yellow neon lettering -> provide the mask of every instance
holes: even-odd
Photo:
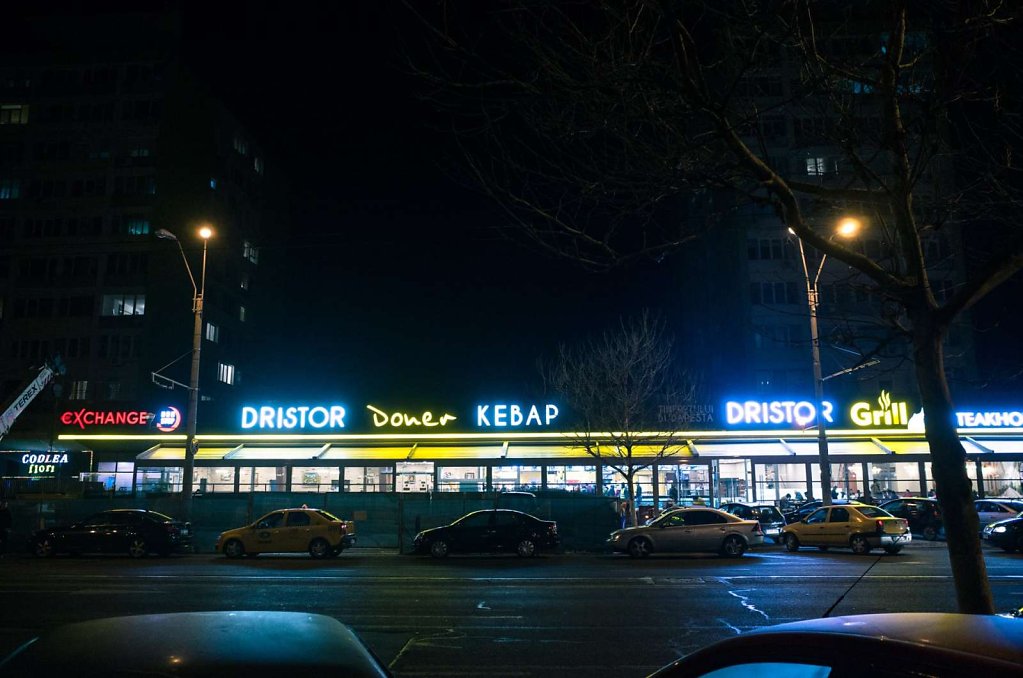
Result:
[[[871,424],[870,403],[863,402],[858,402],[853,405],[850,411],[850,416],[854,424],[858,426],[868,426]]]
[[[397,411],[389,413],[371,405],[367,405],[367,409],[373,413],[373,423],[375,427],[381,427],[389,425],[395,427],[423,426],[432,428],[438,426],[444,426],[448,423],[457,419],[456,415],[443,414],[436,420],[432,411],[424,411],[420,418],[409,413]]]

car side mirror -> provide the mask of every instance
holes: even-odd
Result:
[[[804,518],[799,521],[800,523],[807,524],[808,520],[808,516],[807,518]]]

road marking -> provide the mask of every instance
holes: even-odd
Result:
[[[760,610],[750,603],[748,596],[743,596],[740,591],[728,591],[729,594],[739,599],[742,605],[749,610],[761,614],[766,620],[770,621],[770,617],[764,612]],[[745,589],[741,591],[749,591]]]
[[[717,620],[725,626],[733,631],[738,635],[741,634],[741,630],[733,625],[729,623],[724,619],[718,618]]]
[[[480,601],[476,609],[485,610],[490,610],[491,608],[485,605],[485,601]]]

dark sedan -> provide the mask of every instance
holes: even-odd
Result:
[[[61,553],[77,554],[84,553],[118,553],[127,554],[134,558],[142,558],[153,552],[163,555],[169,555],[174,552],[187,550],[192,544],[191,525],[154,511],[139,509],[114,509],[95,514],[80,522],[48,528],[34,533],[31,542],[32,553],[40,557],[49,557]]]
[[[921,535],[924,539],[933,541],[943,534],[943,525],[940,507],[935,499],[918,497],[909,498],[901,498],[880,504],[879,508],[883,509],[894,516],[907,519],[913,533]]]
[[[1017,551],[1023,553],[1023,511],[1015,517],[991,523],[984,527],[982,535],[985,541],[1008,552]]]
[[[490,552],[514,552],[523,557],[531,557],[541,550],[549,550],[558,547],[559,539],[556,522],[541,520],[531,515],[516,510],[497,509],[472,512],[445,526],[422,531],[415,538],[413,545],[416,553],[427,553],[439,559],[451,553]]]

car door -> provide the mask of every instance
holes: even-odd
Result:
[[[115,552],[120,553],[127,552],[129,541],[133,535],[142,531],[142,514],[134,511],[117,511],[110,513],[110,518],[103,527],[104,533],[102,540],[102,550],[106,552]]]
[[[449,533],[451,540],[450,546],[452,551],[467,552],[481,552],[489,550],[490,539],[490,534],[493,527],[494,510],[475,512],[467,515],[453,525]]]
[[[518,512],[507,510],[496,510],[493,527],[488,538],[487,549],[493,551],[499,551],[514,550],[523,536],[528,527],[523,524],[522,516]]]
[[[798,533],[799,540],[803,544],[811,546],[816,546],[827,545],[825,533],[827,528],[828,508],[819,508],[806,517],[800,526]]]
[[[656,523],[656,531],[651,534],[655,542],[656,551],[681,552],[695,550],[692,537],[693,529],[687,525],[689,515],[693,511],[678,511],[667,515]]]
[[[988,524],[1009,516],[1003,514],[1003,510],[995,502],[984,500],[977,500],[975,503],[981,529]]]
[[[280,534],[281,540],[279,550],[293,552],[301,552],[307,550],[312,538],[313,527],[311,517],[305,510],[292,510],[287,512],[285,525]]]
[[[850,513],[848,509],[844,507],[832,507],[823,528],[823,545],[832,546],[844,546],[848,544],[852,526]]]
[[[244,541],[244,545],[247,552],[261,553],[278,551],[281,545],[285,519],[285,511],[275,511],[258,520],[249,531]]]
[[[686,550],[705,552],[719,550],[726,534],[728,523],[728,519],[724,516],[713,511],[705,510],[694,510],[686,513],[686,524],[691,531],[688,536],[691,541],[692,547]]]
[[[109,530],[111,518],[110,512],[105,511],[91,516],[66,531],[64,537],[64,549],[71,552],[100,552],[105,550],[105,539]]]

